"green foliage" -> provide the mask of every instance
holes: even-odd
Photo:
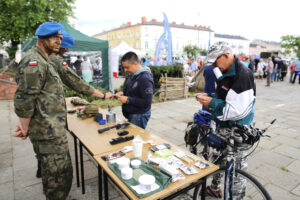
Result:
[[[73,11],[72,11],[75,0],[1,0],[0,7],[0,43],[6,42],[10,42],[11,46],[7,49],[11,60],[14,58],[17,45],[29,38],[33,36],[35,32],[39,25],[47,21],[58,21],[67,20],[67,17],[73,15]]]
[[[111,107],[121,106],[123,104],[120,101],[114,98],[114,99],[111,100],[109,99],[104,100],[100,99],[92,101],[92,103],[97,105],[102,108],[106,108]]]
[[[160,88],[160,85],[159,80],[162,75],[163,74],[168,76],[169,77],[183,77],[183,66],[181,65],[170,65],[166,66],[149,66],[153,75],[154,83],[154,87],[156,88]]]
[[[16,73],[8,69],[0,68],[0,73],[3,73],[8,74],[14,76],[16,75]]]
[[[205,49],[199,49],[199,54],[203,56],[207,56],[208,51]]]
[[[188,58],[196,58],[198,54],[204,56],[208,55],[207,54],[207,50],[198,48],[196,45],[188,45],[184,47],[184,51],[187,55]]]
[[[282,36],[281,39],[281,47],[284,48],[285,48],[285,50],[284,54],[288,54],[292,52],[290,51],[294,51],[297,55],[299,58],[300,56],[300,36],[286,35],[287,36]]]

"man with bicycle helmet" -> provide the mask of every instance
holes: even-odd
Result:
[[[206,62],[209,63],[213,63],[213,70],[217,78],[216,82],[217,84],[216,93],[214,94],[199,93],[195,95],[197,100],[211,112],[213,120],[218,124],[217,133],[226,137],[232,132],[232,121],[235,121],[240,124],[249,125],[252,121],[254,116],[255,90],[255,85],[252,71],[243,65],[238,59],[234,57],[232,50],[228,43],[224,42],[218,42],[210,47]],[[243,142],[237,147],[236,160],[236,168],[247,170],[247,151],[249,146]],[[211,186],[207,186],[207,193],[214,196],[222,196],[220,188],[220,177],[214,177]],[[234,196],[238,199],[243,197],[246,182],[240,178],[234,186]],[[227,162],[224,159],[224,164]]]

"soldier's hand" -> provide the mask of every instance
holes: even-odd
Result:
[[[115,95],[110,92],[108,92],[105,94],[105,98],[110,98],[111,100],[114,96]]]
[[[27,138],[28,134],[28,130],[23,130],[23,128],[19,125],[17,125],[17,129],[15,130],[15,134],[12,136],[17,137],[18,137],[22,139],[23,140],[25,140]]]
[[[117,96],[118,100],[124,104],[127,102],[128,97],[126,96],[118,96],[118,98]]]

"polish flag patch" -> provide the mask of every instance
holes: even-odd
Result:
[[[65,62],[62,63],[64,64],[62,65],[67,66],[67,63]]]
[[[30,63],[29,61],[29,66],[37,66],[38,64],[38,62],[36,61],[31,61]]]

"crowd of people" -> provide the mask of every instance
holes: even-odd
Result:
[[[88,56],[77,56],[77,58],[74,63],[73,61],[72,63],[70,59],[67,59],[68,66],[80,77],[86,82],[88,83],[92,82],[96,79],[101,79],[102,73],[102,61],[101,57],[91,58],[93,57],[89,58]]]

